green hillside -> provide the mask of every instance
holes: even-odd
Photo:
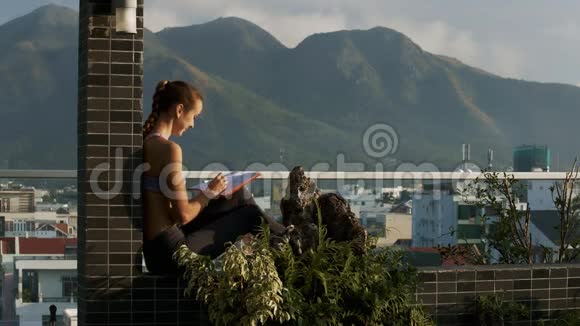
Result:
[[[502,78],[446,57],[426,52],[404,35],[388,28],[378,27],[367,30],[348,30],[310,35],[294,48],[287,48],[261,27],[240,18],[228,17],[201,24],[145,33],[145,116],[149,113],[153,88],[160,79],[182,79],[190,81],[203,90],[206,100],[204,113],[194,129],[177,141],[184,147],[185,162],[190,169],[201,169],[208,164],[219,162],[232,169],[244,168],[253,162],[268,166],[279,161],[280,149],[284,149],[284,164],[289,168],[298,164],[308,167],[321,161],[335,166],[337,154],[346,154],[346,162],[364,162],[369,171],[376,162],[388,163],[393,170],[396,163],[433,163],[443,170],[455,168],[461,159],[461,143],[472,143],[472,159],[484,166],[488,147],[495,148],[496,167],[511,166],[511,148],[522,143],[548,144],[554,153],[559,152],[563,168],[580,150],[575,126],[580,118],[580,88],[568,85],[547,84]],[[0,168],[76,168],[76,101],[77,65],[77,34],[78,14],[71,9],[50,5],[0,26],[0,121],[5,122],[0,129]],[[362,139],[366,128],[376,123],[386,123],[394,128],[398,136],[398,150],[386,160],[377,161],[363,153]]]

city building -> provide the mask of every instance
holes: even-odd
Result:
[[[48,317],[50,305],[55,305],[57,309],[57,321],[62,321],[64,309],[76,308],[77,286],[77,239],[51,238],[0,238],[0,251],[2,255],[3,279],[3,305],[2,316],[3,320],[18,320],[21,325],[45,325]]]
[[[531,212],[531,218],[530,233],[532,237],[534,246],[536,247],[535,254],[547,260],[548,261],[555,262],[557,259],[560,246],[560,216],[556,210],[535,210]],[[576,239],[580,238],[580,229],[576,226],[575,226],[568,237],[567,237],[571,243]],[[546,256],[545,249],[551,249],[552,258]],[[578,262],[578,259],[574,262]]]
[[[67,237],[76,238],[77,234],[77,221],[78,219],[76,211],[69,212],[49,211],[38,211],[30,213],[0,213],[0,236],[9,237]]]
[[[391,210],[392,213],[397,213],[407,215],[411,215],[412,213],[412,200],[407,200],[392,207]]]
[[[531,210],[543,211],[548,210],[556,210],[556,208],[552,194],[550,188],[555,186],[557,182],[553,180],[523,180],[522,183],[527,187],[526,196],[523,200],[528,202]],[[573,198],[577,198],[580,197],[580,184],[577,182],[572,193]],[[554,196],[556,196],[558,192],[554,191]]]
[[[77,315],[79,310],[70,308],[64,310],[64,317],[63,324],[66,326],[77,326],[78,324],[78,319]]]
[[[19,257],[46,256],[59,256],[59,255],[71,257],[76,255],[77,242],[77,238],[38,238],[4,237],[0,239],[0,251],[2,254],[2,266],[5,271],[12,271],[13,261]]]
[[[44,325],[50,316],[49,307],[54,304],[57,309],[57,322],[62,323],[65,309],[72,309],[77,308],[76,300],[77,294],[77,262],[76,257],[70,258],[63,255],[50,257],[44,256],[38,256],[18,257],[14,259],[14,274],[17,285],[17,294],[15,300],[15,309],[16,319],[23,325],[29,324]]]
[[[457,244],[457,234],[451,232],[458,227],[458,198],[447,190],[436,190],[434,191],[425,191],[413,194],[412,225],[412,247],[433,247],[438,245]]]
[[[1,189],[0,190],[0,213],[30,213],[34,212],[35,206],[35,192],[34,188],[30,187],[6,187]]]
[[[379,201],[380,203],[381,195],[380,191],[375,190],[371,189],[367,189],[357,184],[348,184],[338,189],[338,193],[350,204],[351,208],[358,207],[360,211],[365,207],[369,207],[371,208],[380,206],[378,205]],[[333,192],[331,191],[322,191],[325,192]]]
[[[485,226],[482,220],[484,216],[488,219],[486,225],[494,221],[498,214],[491,209],[477,204],[478,200],[475,196],[463,194],[452,189],[451,184],[443,184],[439,187],[433,189],[425,188],[422,192],[417,192],[413,195],[412,214],[413,218],[412,231],[413,247],[429,247],[462,244],[481,244],[481,236]],[[518,209],[525,209],[526,204],[518,202]],[[461,184],[458,188],[465,188],[467,184]]]
[[[413,191],[411,190],[402,186],[397,186],[395,187],[385,187],[381,188],[381,193],[385,193],[390,195],[395,198],[400,198],[401,194],[404,190]]]
[[[362,225],[364,226],[367,231],[368,235],[373,237],[384,238],[386,239],[387,235],[387,216],[388,208],[382,207],[359,207],[360,212],[358,216]]]
[[[527,196],[523,199],[528,202],[531,210],[545,211],[546,210],[556,210],[555,206],[550,189],[550,187],[554,186],[554,181],[550,180],[522,180],[523,184],[527,187]]]
[[[514,172],[549,172],[551,163],[550,150],[546,145],[522,145],[514,148],[513,153],[513,168]]]
[[[394,245],[400,240],[411,239],[412,235],[412,200],[409,200],[392,207],[386,216],[386,236],[384,240],[380,238],[378,244],[387,246]]]

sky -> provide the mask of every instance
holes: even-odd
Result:
[[[145,0],[145,26],[156,32],[166,27],[183,26],[204,23],[220,17],[237,16],[253,22],[269,32],[288,47],[295,47],[309,35],[347,29],[367,29],[377,26],[392,28],[406,35],[428,52],[455,57],[465,63],[505,77],[546,82],[566,83],[580,86],[580,21],[577,17],[580,12],[580,0],[491,0],[481,1],[457,0],[284,0]],[[78,10],[78,0],[23,0],[4,5],[0,15],[0,24],[25,14],[40,6],[50,3],[64,5]]]

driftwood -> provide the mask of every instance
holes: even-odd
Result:
[[[303,167],[298,166],[293,168],[289,176],[289,183],[284,197],[281,201],[280,206],[283,218],[283,223],[287,228],[285,236],[289,239],[295,253],[299,255],[311,248],[315,249],[318,244],[318,216],[315,198],[320,208],[322,224],[327,227],[327,237],[337,241],[353,241],[353,250],[358,254],[364,254],[367,237],[367,232],[361,224],[355,214],[351,211],[350,206],[346,200],[338,194],[334,193],[321,194],[314,181],[304,175]]]

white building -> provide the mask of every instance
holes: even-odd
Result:
[[[18,257],[14,262],[14,269],[17,282],[17,296],[15,299],[15,305],[16,315],[21,325],[43,325],[43,319],[46,320],[50,314],[49,307],[54,304],[57,308],[57,321],[63,319],[65,309],[76,309],[77,283],[77,260],[52,257]]]
[[[457,235],[450,232],[457,229],[458,221],[458,213],[457,204],[454,196],[447,191],[436,190],[423,192],[419,194],[415,193],[413,197],[412,216],[412,243],[413,247],[433,247],[439,245],[445,246],[448,244],[456,244],[457,240]]]
[[[361,212],[365,207],[378,207],[377,202],[381,199],[381,195],[380,191],[369,189],[365,189],[364,187],[354,184],[356,185],[345,185],[338,191],[341,196],[353,207],[361,206],[360,207]]]
[[[551,180],[525,180],[524,183],[527,187],[527,201],[530,205],[530,209],[536,211],[545,211],[556,210],[551,191],[550,192],[550,187],[553,187],[557,181]],[[577,183],[574,190],[573,197],[577,197],[580,196],[580,184]],[[557,195],[556,190],[553,194]]]
[[[76,238],[77,234],[77,222],[78,218],[75,211],[66,214],[55,211],[39,211],[28,213],[0,213],[0,223],[3,223],[3,236],[8,237],[67,237]],[[47,224],[54,227],[46,227]]]
[[[526,180],[527,188],[527,200],[532,210],[556,210],[552,197],[550,189],[554,184],[554,181],[550,180]]]
[[[77,309],[65,309],[64,314],[64,325],[67,326],[77,326],[78,322],[77,313],[78,315],[78,313]]]

